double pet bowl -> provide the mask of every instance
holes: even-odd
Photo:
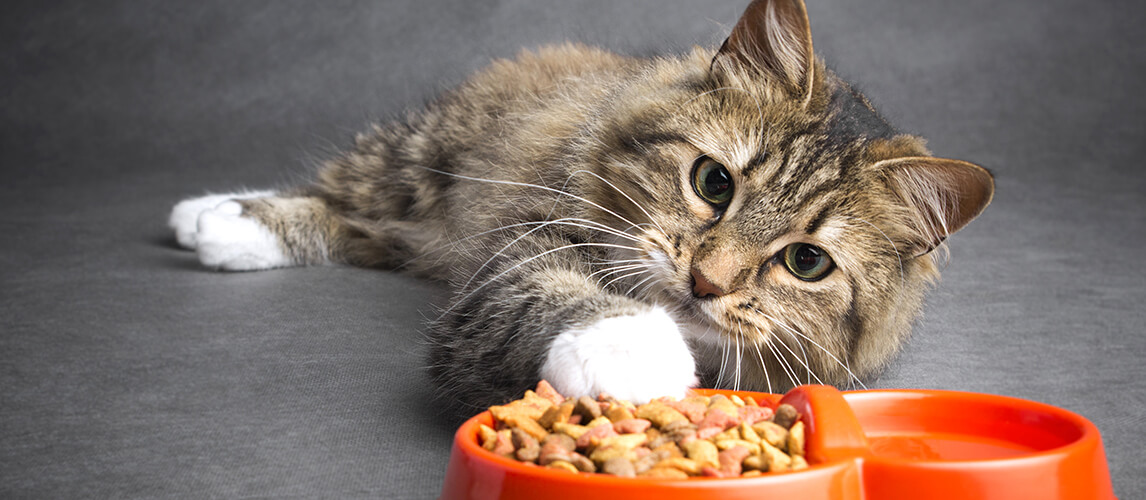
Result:
[[[1089,420],[1067,410],[1032,401],[977,393],[921,390],[879,390],[844,392],[825,386],[800,386],[784,395],[700,389],[699,394],[750,395],[763,405],[791,404],[799,410],[807,430],[807,456],[810,467],[801,471],[771,473],[755,478],[705,478],[671,479],[628,478],[553,470],[497,456],[479,446],[478,425],[494,425],[489,411],[471,418],[457,430],[441,496],[442,500],[528,499],[587,500],[656,498],[661,500],[790,498],[835,500],[952,499],[1115,499],[1099,431]]]

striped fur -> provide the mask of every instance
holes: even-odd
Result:
[[[675,57],[629,58],[572,43],[523,53],[512,60],[500,60],[402,122],[377,127],[359,136],[353,149],[323,166],[314,185],[268,198],[241,200],[245,214],[271,229],[296,264],[334,262],[401,270],[451,283],[456,298],[430,327],[430,370],[448,400],[477,406],[500,401],[534,385],[552,339],[563,332],[614,317],[666,308],[688,336],[703,384],[777,391],[805,381],[849,385],[878,372],[906,341],[927,287],[938,276],[932,250],[981,211],[992,198],[991,175],[974,164],[931,158],[920,139],[895,132],[857,91],[830,72],[813,54],[803,2],[754,0],[721,49],[700,49]],[[725,209],[706,204],[690,187],[691,166],[703,155],[724,164],[734,178],[735,196]],[[829,253],[837,268],[820,281],[804,282],[786,271],[780,256],[786,245],[798,242],[815,244]],[[699,272],[728,293],[715,297],[694,297],[692,272]]]

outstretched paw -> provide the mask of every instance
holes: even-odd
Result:
[[[201,213],[198,220],[197,243],[197,252],[200,262],[205,266],[222,270],[235,271],[257,270],[289,266],[293,264],[291,260],[283,251],[275,234],[254,219],[242,216],[242,206],[234,200],[224,202],[216,207]]]
[[[662,396],[683,397],[688,389],[699,384],[695,372],[695,361],[676,323],[663,309],[657,308],[647,313],[607,318],[586,327],[567,330],[555,337],[540,374],[564,395],[596,395],[604,392],[618,398],[640,403]]]
[[[249,191],[240,193],[222,194],[215,194],[183,200],[174,206],[168,220],[168,226],[174,231],[177,243],[181,246],[188,249],[196,249],[198,241],[198,223],[199,217],[203,212],[214,209],[223,203],[232,200],[239,200],[273,196],[274,191]]]

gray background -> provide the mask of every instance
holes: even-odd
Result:
[[[440,287],[391,273],[334,267],[219,275],[199,268],[192,254],[177,250],[164,224],[171,205],[182,197],[243,186],[257,188],[295,184],[372,120],[386,120],[418,105],[491,59],[548,42],[582,40],[634,55],[720,43],[746,1],[535,1],[267,2],[210,0],[193,2],[4,2],[0,9],[0,474],[1,497],[344,497],[433,498],[441,487],[453,425],[429,403],[421,325],[445,296]],[[989,392],[1038,400],[1082,413],[1102,430],[1116,491],[1124,499],[1146,497],[1142,442],[1144,327],[1143,214],[1145,11],[1137,2],[937,0],[818,1],[809,6],[817,51],[846,78],[854,80],[899,128],[929,137],[935,154],[979,162],[997,174],[997,197],[985,215],[951,240],[952,258],[908,349],[872,387],[924,387]]]

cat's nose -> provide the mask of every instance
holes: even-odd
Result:
[[[726,291],[714,284],[696,267],[692,267],[691,270],[693,295],[698,298],[715,297],[720,297],[726,294]]]

